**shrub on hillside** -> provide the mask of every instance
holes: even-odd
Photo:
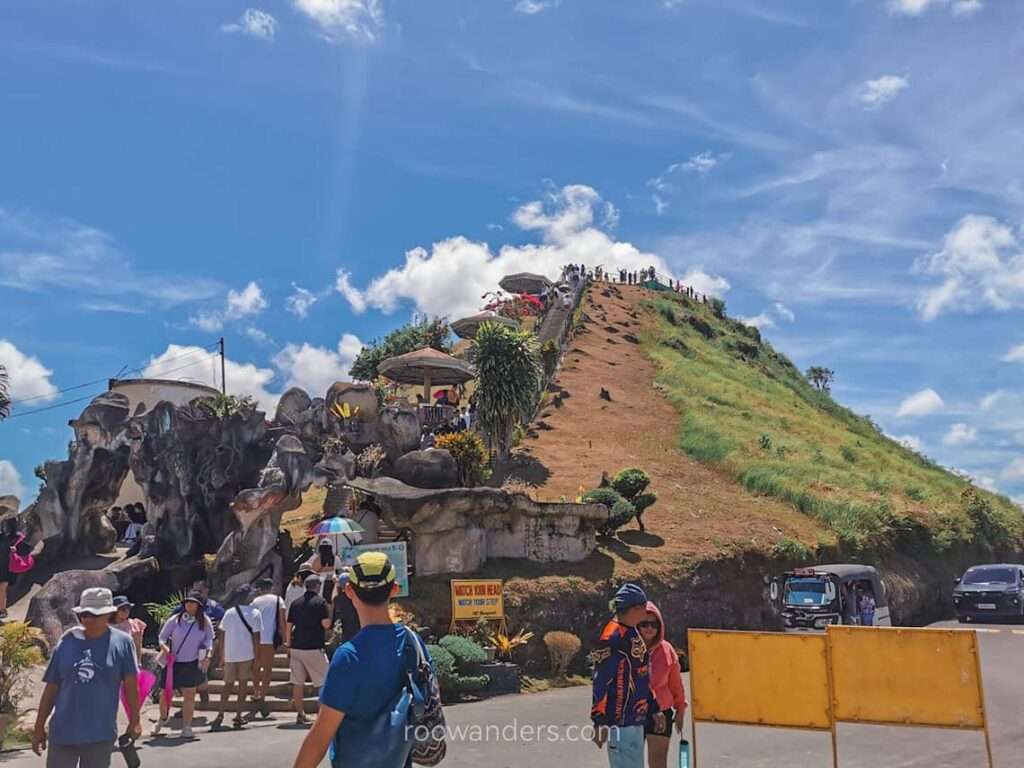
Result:
[[[439,436],[435,439],[435,447],[439,449],[445,449],[450,452],[458,467],[461,485],[465,487],[474,487],[484,482],[489,477],[490,471],[488,466],[489,456],[483,441],[475,432],[463,431]]]
[[[582,495],[581,500],[584,503],[595,503],[602,504],[610,510],[617,503],[623,499],[622,495],[617,491],[611,488],[606,487],[602,487],[587,491]]]
[[[811,559],[812,553],[811,549],[801,542],[788,537],[784,537],[773,544],[773,554],[777,557],[792,561],[801,562],[806,561]]]
[[[569,632],[563,631],[552,631],[545,634],[543,640],[548,651],[552,675],[556,677],[564,676],[573,660],[582,648],[582,643],[579,637]]]
[[[645,491],[651,480],[648,474],[642,470],[637,468],[628,468],[620,471],[612,481],[611,487],[629,501],[634,499]]]
[[[1001,515],[994,510],[989,499],[972,486],[968,486],[961,492],[961,505],[977,532],[992,547],[1009,540],[1010,533],[1005,521]]]

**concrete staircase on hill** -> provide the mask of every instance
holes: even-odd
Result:
[[[271,675],[271,684],[266,699],[270,711],[274,713],[292,712],[292,686],[290,682],[289,657],[284,653],[277,653],[274,657]],[[197,693],[195,707],[197,712],[213,712],[218,710],[225,686],[222,668],[210,669],[208,687],[208,701],[204,704]],[[304,688],[304,709],[307,714],[315,714],[318,710],[318,689],[307,683]],[[251,680],[247,685],[247,701],[243,706],[243,713],[251,708],[252,686]],[[171,704],[174,709],[180,709],[183,703],[180,696],[176,696]],[[234,712],[236,685],[229,706],[229,712]]]

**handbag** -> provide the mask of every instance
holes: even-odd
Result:
[[[366,721],[345,717],[331,746],[330,757],[333,768],[404,768],[408,763],[416,745],[416,732],[420,731],[426,703],[423,692],[426,688],[422,676],[421,659],[430,669],[419,641],[407,627],[407,639],[403,656],[405,678],[399,690],[384,709],[371,720]]]
[[[414,684],[420,693],[414,704],[411,722],[413,737],[412,762],[425,766],[435,766],[441,762],[446,755],[446,724],[442,705],[439,682],[435,670],[427,657],[422,643],[414,633],[407,629],[415,654],[415,664],[412,678]],[[408,643],[405,652],[409,653]]]
[[[30,571],[34,566],[35,562],[33,554],[31,552],[23,556],[18,552],[18,548],[25,540],[24,534],[18,534],[16,541],[10,546],[10,550],[8,568],[12,574],[21,574]]]

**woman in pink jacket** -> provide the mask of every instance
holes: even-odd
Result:
[[[661,713],[665,715],[664,727],[658,731],[652,717],[648,718],[645,730],[648,747],[648,768],[666,768],[672,727],[674,722],[677,733],[682,733],[684,716],[687,705],[679,661],[675,650],[665,638],[664,626],[661,614],[653,602],[647,602],[647,618],[636,625],[650,652],[650,686],[656,697]]]

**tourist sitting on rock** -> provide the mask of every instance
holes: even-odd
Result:
[[[127,515],[121,506],[112,506],[106,516],[117,534],[117,540],[120,541],[124,539],[130,521]]]
[[[111,629],[109,617],[115,613],[111,591],[103,587],[83,590],[74,613],[81,623],[64,634],[51,655],[43,679],[45,686],[39,705],[31,742],[32,750],[38,755],[48,749],[47,764],[50,768],[109,768],[115,741],[118,737],[117,714],[119,692],[124,684],[129,714],[127,733],[133,739],[141,736],[137,677],[138,667],[131,639],[127,635]]]

